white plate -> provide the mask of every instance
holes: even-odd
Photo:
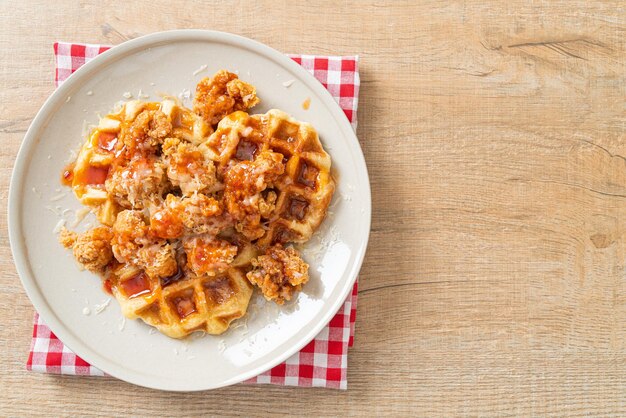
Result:
[[[230,385],[253,377],[285,360],[314,338],[338,310],[349,293],[361,265],[368,239],[371,213],[370,189],[365,163],[357,138],[342,111],[322,85],[303,69],[281,53],[257,42],[227,33],[190,30],[157,33],[130,41],[111,49],[80,68],[47,100],[31,124],[18,155],[11,181],[9,200],[9,229],[11,246],[18,272],[31,301],[55,334],[79,356],[108,374],[135,384],[158,389],[182,391],[203,390]],[[129,91],[136,97],[140,90],[155,100],[160,92],[175,94],[194,90],[198,80],[222,68],[237,71],[242,79],[255,85],[262,104],[253,110],[258,113],[277,107],[314,126],[330,155],[338,175],[338,189],[333,202],[333,213],[320,228],[320,234],[306,246],[304,257],[310,263],[311,280],[295,300],[280,308],[255,294],[244,324],[219,336],[175,340],[151,331],[141,320],[123,322],[118,304],[113,299],[108,307],[96,315],[94,307],[107,299],[96,276],[78,268],[69,252],[61,247],[53,230],[61,218],[72,219],[70,212],[57,214],[59,208],[79,209],[80,205],[72,194],[60,185],[60,173],[70,154],[81,143],[84,121],[95,125],[98,113],[104,114]],[[311,98],[310,110],[304,110],[301,105],[306,98]],[[192,74],[204,65],[209,65],[204,72]],[[282,82],[296,80],[288,89]],[[91,315],[82,314],[85,307],[90,307]]]

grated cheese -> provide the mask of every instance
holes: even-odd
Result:
[[[194,71],[193,74],[195,76],[204,71],[207,69],[208,65],[204,64]]]
[[[74,228],[80,224],[88,214],[90,212],[90,208],[86,207],[84,207],[76,211],[75,215],[76,217],[74,221],[71,225],[72,228]]]
[[[66,221],[64,219],[60,219],[62,220],[59,220],[53,230],[54,235],[55,234],[59,233],[64,226]]]
[[[53,202],[63,199],[66,195],[65,193],[60,193],[50,198],[50,201]]]
[[[111,299],[109,298],[99,305],[95,305],[95,311],[96,315],[100,314],[103,311],[108,307],[111,301]]]

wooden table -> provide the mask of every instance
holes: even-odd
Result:
[[[158,1],[126,2],[57,0],[53,2],[39,0],[0,2],[0,194],[3,198],[0,213],[0,415],[152,415],[213,414],[263,416],[284,413],[318,415],[562,415],[626,415],[626,109],[626,12],[623,2],[528,2],[520,0],[497,2],[335,2],[291,6],[292,2],[261,1],[245,4]],[[24,365],[30,340],[33,309],[14,270],[6,229],[6,200],[13,161],[28,125],[54,87],[52,43],[57,40],[115,44],[139,35],[173,28],[204,28],[228,31],[251,37],[285,52],[361,55],[361,85],[358,134],[368,163],[373,195],[373,218],[370,244],[361,275],[356,343],[349,356],[349,391],[239,385],[211,392],[179,394],[147,390],[109,378],[60,377],[26,372]]]

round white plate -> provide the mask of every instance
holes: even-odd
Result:
[[[341,109],[317,80],[286,56],[260,43],[233,34],[195,30],[156,33],[124,43],[100,55],[79,69],[47,100],[31,124],[19,152],[11,181],[9,200],[9,229],[11,246],[18,272],[31,301],[55,334],[76,354],[108,374],[132,383],[152,388],[181,391],[204,390],[233,384],[255,376],[282,362],[314,338],[338,310],[350,292],[363,259],[369,235],[371,208],[369,181],[363,156],[357,138]],[[69,189],[60,185],[60,171],[82,141],[85,122],[96,125],[99,114],[105,114],[129,91],[136,99],[140,91],[156,101],[161,93],[189,96],[198,81],[220,69],[236,71],[242,79],[255,85],[262,104],[253,110],[259,114],[271,108],[282,109],[299,120],[310,122],[317,130],[336,170],[338,185],[331,211],[317,235],[305,246],[304,257],[310,264],[311,279],[295,300],[280,307],[267,302],[255,292],[247,316],[221,336],[207,336],[175,340],[154,332],[140,320],[124,321],[115,299],[98,314],[98,306],[108,299],[96,275],[79,270],[70,253],[59,244],[53,231],[62,218],[71,224],[80,205]],[[94,219],[88,217],[76,229],[85,229]],[[309,110],[304,110],[302,104],[309,97],[311,101]],[[288,89],[282,84],[289,80],[296,80]],[[206,65],[206,70],[193,74]]]

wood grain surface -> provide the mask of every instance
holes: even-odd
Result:
[[[625,416],[626,412],[626,15],[625,2],[545,1],[296,2],[286,1],[225,2],[14,0],[0,2],[0,348],[0,416],[151,415],[230,415],[263,416],[286,414],[329,416],[427,415],[432,416]],[[26,128],[53,88],[53,42],[58,40],[115,44],[139,35],[173,28],[202,28],[228,31],[251,37],[284,52],[361,55],[361,85],[358,134],[369,168],[373,197],[373,218],[370,244],[362,271],[355,345],[349,356],[349,391],[239,385],[210,392],[179,394],[147,390],[109,378],[58,377],[27,372],[24,365],[30,340],[33,309],[15,272],[7,237],[6,201],[11,170]]]

